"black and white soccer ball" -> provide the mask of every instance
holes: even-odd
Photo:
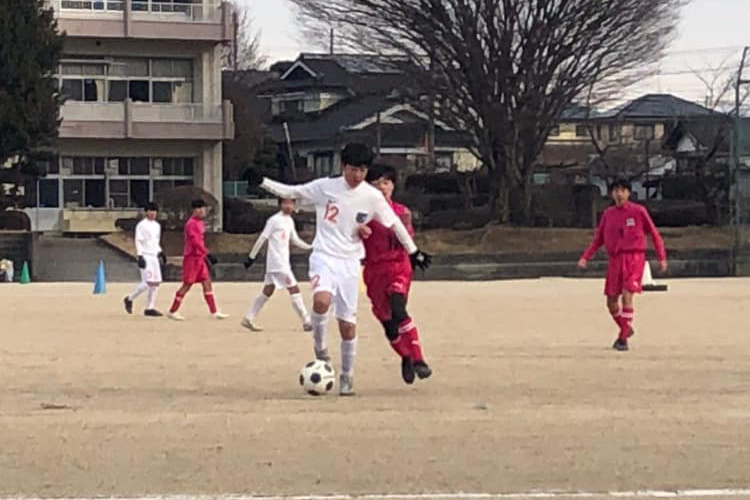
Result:
[[[304,366],[300,372],[299,379],[299,383],[308,394],[316,396],[324,395],[331,391],[335,385],[335,372],[332,366],[327,362],[319,360],[315,360],[308,363]]]

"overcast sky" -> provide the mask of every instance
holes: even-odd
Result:
[[[629,90],[627,97],[632,97],[645,92],[670,92],[695,100],[703,99],[706,93],[704,84],[691,72],[700,70],[707,78],[717,72],[713,70],[723,65],[737,67],[742,46],[750,44],[750,31],[748,27],[750,19],[750,0],[693,0],[683,11],[679,26],[679,34],[661,68],[662,75]],[[250,6],[255,22],[255,27],[261,31],[263,52],[272,61],[295,58],[300,51],[311,50],[297,34],[293,14],[286,0],[238,0]]]

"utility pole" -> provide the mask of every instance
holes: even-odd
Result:
[[[233,11],[233,19],[234,31],[232,44],[233,62],[233,68],[235,75],[239,68],[239,44],[238,40],[239,34],[239,17],[236,8]]]
[[[744,266],[739,263],[744,241],[742,229],[743,219],[743,207],[741,202],[744,197],[741,189],[740,158],[742,151],[741,137],[742,119],[741,107],[742,103],[742,86],[750,84],[750,80],[743,78],[750,51],[750,47],[744,47],[735,85],[735,104],[733,112],[734,118],[734,128],[730,143],[731,149],[730,165],[732,186],[730,192],[732,217],[731,217],[735,232],[734,266],[733,275],[745,274]]]
[[[335,33],[334,28],[331,28],[330,30],[329,51],[329,55],[334,55],[335,49],[334,51],[335,45]]]

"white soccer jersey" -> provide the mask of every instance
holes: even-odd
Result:
[[[296,231],[294,221],[292,217],[281,212],[279,212],[267,220],[263,231],[256,242],[249,256],[254,259],[265,242],[268,241],[268,246],[266,254],[266,273],[282,273],[291,274],[290,255],[290,243],[305,250],[310,250],[311,246],[304,242],[298,235]]]
[[[139,256],[157,256],[162,250],[160,245],[161,229],[160,223],[156,221],[151,221],[146,217],[137,224],[135,232],[135,238],[136,254]]]
[[[393,227],[395,232],[410,254],[417,250],[416,246],[401,222],[392,209],[381,192],[364,181],[355,188],[350,187],[343,177],[321,179],[305,184],[292,186],[265,179],[261,187],[283,198],[303,198],[312,202],[316,210],[316,234],[313,246],[315,251],[334,257],[348,259],[362,259],[366,253],[358,232],[359,226],[376,219],[386,227]]]

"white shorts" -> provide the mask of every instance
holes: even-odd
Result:
[[[360,279],[360,262],[356,259],[343,259],[333,257],[314,251],[310,257],[309,264],[309,272],[313,293],[322,292],[330,292],[333,297],[333,303],[337,319],[356,325]]]
[[[146,262],[146,266],[144,269],[140,269],[141,278],[142,282],[151,283],[162,283],[162,275],[161,266],[158,257],[147,255],[142,256]]]
[[[265,274],[264,285],[274,285],[278,289],[285,289],[292,288],[298,285],[297,279],[292,271],[286,272],[269,272]]]

